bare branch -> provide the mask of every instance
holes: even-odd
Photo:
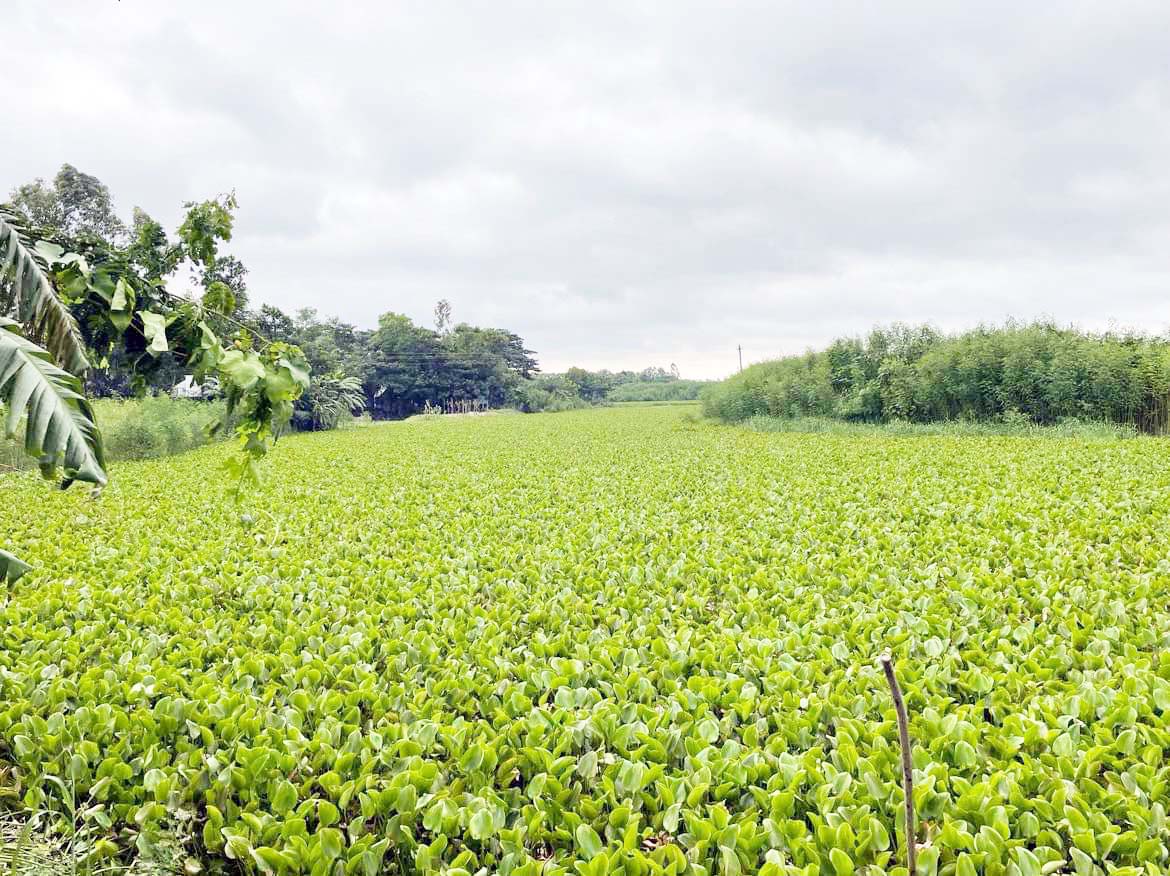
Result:
[[[880,661],[892,695],[896,712],[900,743],[902,780],[905,805],[905,829],[907,856],[907,867],[909,876],[916,874],[917,850],[917,832],[915,819],[913,795],[913,771],[911,747],[908,725],[908,717],[902,693],[895,674],[891,655],[887,653],[881,656]]]

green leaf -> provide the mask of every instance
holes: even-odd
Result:
[[[265,377],[265,393],[270,402],[275,402],[294,399],[299,393],[300,389],[287,369],[268,370]]]
[[[0,280],[11,280],[16,293],[16,319],[22,324],[27,335],[40,341],[44,348],[64,370],[79,378],[84,378],[89,368],[84,342],[76,321],[69,309],[57,294],[49,275],[24,232],[20,219],[6,206],[0,206]]]
[[[272,807],[275,812],[282,815],[287,814],[296,806],[298,799],[298,792],[296,786],[291,782],[282,779],[278,781],[272,797]]]
[[[143,779],[143,787],[149,792],[154,793],[159,786],[166,780],[166,774],[161,770],[156,768],[147,771]]]
[[[331,861],[339,857],[344,849],[344,839],[342,833],[334,828],[323,828],[317,831],[317,843],[324,860]]]
[[[964,740],[960,740],[954,744],[954,761],[957,766],[966,767],[975,766],[978,762],[978,757],[976,751],[969,743]]]
[[[124,332],[131,322],[133,307],[135,300],[134,290],[126,282],[123,278],[118,278],[110,305],[109,318],[111,322],[120,332]]]
[[[1018,847],[1013,850],[1015,855],[1017,867],[1019,868],[1020,876],[1042,876],[1042,866],[1040,861],[1032,851],[1022,847]]]
[[[112,299],[110,302],[110,309],[116,311],[126,311],[131,310],[135,296],[133,290],[126,282],[124,278],[119,277],[117,281]]]
[[[264,846],[252,849],[252,857],[262,873],[271,874],[280,874],[291,868],[291,862],[275,848]]]
[[[166,335],[166,318],[163,314],[140,309],[137,313],[143,324],[143,333],[149,344],[147,349],[150,353],[157,355],[168,351],[169,347]]]
[[[378,876],[382,871],[382,865],[388,842],[383,840],[370,849],[365,850],[361,857],[361,865],[363,876]]]
[[[1077,876],[1093,876],[1096,869],[1092,858],[1084,852],[1077,848],[1069,848],[1069,854],[1074,864]]]
[[[576,828],[575,835],[576,843],[587,858],[591,860],[601,853],[603,846],[600,836],[590,825],[583,823]]]
[[[927,846],[919,849],[917,865],[917,876],[936,876],[938,871],[939,855],[939,846]]]
[[[224,353],[218,364],[218,370],[228,381],[240,390],[248,390],[260,380],[264,378],[266,373],[264,365],[256,354],[250,351],[246,352],[232,349]]]
[[[472,838],[479,840],[487,839],[493,835],[494,831],[494,825],[492,816],[490,811],[481,808],[473,814],[470,820],[469,828]]]
[[[338,808],[331,802],[324,800],[319,800],[317,807],[317,814],[318,824],[322,827],[328,827],[339,822],[340,816]]]
[[[700,738],[709,743],[713,743],[718,739],[719,733],[719,723],[713,718],[708,717],[698,724],[697,731]]]
[[[221,281],[214,281],[208,287],[202,298],[202,304],[205,309],[223,314],[231,314],[236,308],[236,300],[231,288]]]
[[[17,333],[14,321],[0,317],[0,399],[8,408],[4,431],[8,438],[14,437],[23,416],[25,420],[25,452],[38,458],[43,476],[53,477],[58,468],[63,468],[68,482],[79,480],[101,486],[107,482],[101,437],[94,420],[93,412],[77,379],[52,363],[49,354]]]
[[[65,252],[64,248],[54,243],[44,240],[39,240],[35,243],[34,250],[39,257],[46,263],[51,266],[59,261]]]
[[[833,868],[835,876],[853,876],[855,871],[853,862],[850,856],[840,848],[832,848],[829,853],[830,862]]]
[[[309,366],[303,358],[298,360],[289,355],[280,357],[277,364],[288,371],[295,384],[303,389],[307,389],[310,384]],[[356,378],[347,378],[351,383],[346,385],[361,386],[356,382]]]

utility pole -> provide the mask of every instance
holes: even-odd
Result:
[[[739,356],[739,370],[741,373],[743,369],[742,358],[742,344],[737,345],[737,349]]]

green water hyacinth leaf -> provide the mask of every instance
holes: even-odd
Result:
[[[1042,866],[1040,861],[1032,851],[1022,847],[1015,849],[1015,862],[1020,876],[1041,876],[1042,872]]]
[[[339,822],[340,817],[340,813],[337,807],[331,802],[322,800],[317,803],[317,816],[318,824],[322,827],[329,827]]]
[[[342,833],[334,828],[323,828],[317,832],[317,848],[322,859],[326,862],[330,862],[340,857],[344,849],[344,839]]]
[[[961,767],[974,766],[978,761],[978,756],[973,746],[965,740],[960,740],[955,743],[953,756],[954,762],[957,766]]]
[[[848,854],[839,848],[832,848],[829,854],[830,862],[834,872],[835,876],[853,876],[855,869],[852,861]]]
[[[290,782],[286,780],[279,780],[272,797],[272,808],[277,814],[285,815],[295,807],[298,800],[298,793],[296,787]]]
[[[474,839],[483,840],[488,838],[494,834],[494,825],[491,813],[485,809],[480,809],[473,814],[470,820],[469,825],[470,834]]]
[[[604,847],[600,837],[594,829],[586,824],[580,824],[575,831],[575,836],[577,844],[587,859],[591,860],[599,855],[602,851]]]

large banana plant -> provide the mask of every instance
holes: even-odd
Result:
[[[81,384],[89,365],[76,321],[54,287],[44,256],[29,240],[16,217],[0,207],[0,284],[5,284],[16,319],[0,314],[0,401],[7,410],[3,428],[7,438],[14,438],[22,420],[25,424],[24,450],[38,460],[42,474],[49,479],[64,471],[63,487],[80,480],[101,488],[107,481],[101,437]],[[15,580],[28,570],[28,566],[10,553],[0,549],[0,579]]]
[[[349,413],[358,414],[366,409],[365,393],[358,377],[332,374],[314,380],[309,390],[297,400],[294,418],[299,428],[316,431],[330,430],[336,427],[343,416]]]
[[[13,317],[23,325],[25,334],[43,345],[61,367],[80,379],[84,379],[89,366],[84,343],[74,317],[53,286],[45,259],[46,254],[61,253],[61,249],[43,241],[35,246],[31,243],[18,216],[0,206],[0,281],[10,285],[14,293],[15,314],[1,314]]]

